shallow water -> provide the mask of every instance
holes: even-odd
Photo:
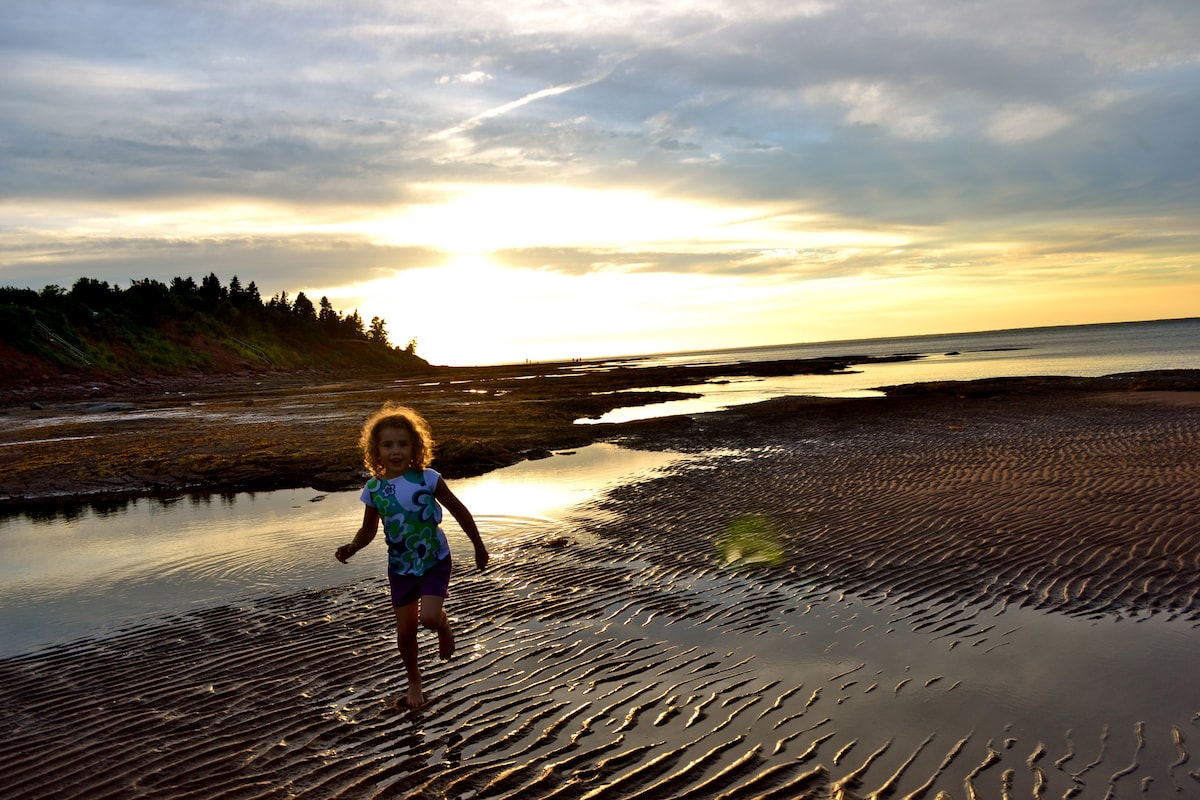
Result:
[[[332,549],[351,535],[362,509],[355,492],[321,495],[305,490],[131,505],[121,512],[39,522],[14,517],[0,523],[0,656],[31,652],[53,643],[69,644],[45,660],[21,659],[45,676],[68,671],[64,692],[93,675],[93,657],[121,666],[139,697],[99,699],[126,710],[87,717],[92,730],[145,737],[140,725],[151,725],[174,774],[178,751],[194,754],[182,766],[229,763],[209,753],[208,734],[172,749],[175,719],[189,731],[204,730],[198,708],[212,697],[214,725],[235,718],[236,774],[272,746],[267,768],[298,781],[360,760],[380,786],[428,771],[551,774],[567,752],[587,765],[628,762],[629,773],[674,755],[705,777],[725,768],[746,778],[809,757],[840,781],[862,772],[870,796],[919,796],[927,778],[958,793],[973,779],[984,796],[1144,797],[1146,775],[1165,796],[1199,796],[1171,735],[1190,736],[1200,709],[1200,687],[1191,674],[1200,659],[1200,632],[1192,623],[1155,616],[1083,618],[1025,608],[941,606],[908,597],[860,597],[797,573],[657,562],[585,539],[605,494],[668,468],[712,469],[722,463],[711,457],[648,453],[601,444],[452,484],[484,529],[496,566],[480,576],[469,565],[469,544],[449,519],[446,528],[465,574],[454,589],[462,657],[430,669],[430,686],[444,698],[415,722],[380,710],[396,691],[394,645],[383,605],[383,548],[379,541],[346,566],[333,561]],[[153,693],[124,650],[152,659],[170,655]],[[754,770],[731,767],[742,752],[757,754]],[[562,552],[541,547],[560,536],[577,542]],[[145,766],[134,758],[127,780],[142,782]],[[1037,793],[1037,769],[1046,771],[1051,791]],[[187,646],[195,646],[199,669],[184,663]],[[995,751],[999,766],[975,777]],[[672,796],[648,789],[628,796]],[[517,788],[511,797],[543,796]],[[147,701],[162,718],[144,716]],[[886,792],[882,784],[904,771]]]
[[[725,623],[686,628],[669,621],[644,625],[644,633],[681,647],[692,646],[725,652],[725,663],[747,662],[757,681],[780,691],[795,689],[799,699],[792,706],[806,705],[800,715],[818,730],[837,733],[837,740],[865,752],[896,743],[887,759],[902,759],[927,736],[931,744],[915,774],[931,774],[956,740],[971,741],[968,752],[1013,751],[1008,758],[1033,765],[1038,760],[1059,786],[1091,785],[1091,797],[1099,797],[1114,770],[1133,762],[1141,774],[1172,775],[1180,752],[1172,742],[1172,730],[1187,730],[1200,708],[1200,688],[1190,676],[1200,659],[1200,633],[1193,624],[1154,617],[1089,619],[1023,608],[936,609],[937,624],[912,624],[924,610],[816,586],[800,589],[788,582],[773,586],[733,575],[720,580],[747,582],[746,589],[726,589],[728,594],[761,600],[777,592],[784,606],[776,621],[749,627]],[[962,758],[940,778],[941,785],[961,787],[980,756]],[[780,734],[773,727],[757,732],[765,752],[770,752]],[[1200,787],[1179,769],[1179,786],[1197,797]],[[947,633],[935,630],[944,621],[953,621]],[[882,774],[900,767],[898,760]]]
[[[623,367],[699,364],[717,364],[854,355],[887,356],[905,354],[920,356],[914,360],[857,365],[849,372],[833,375],[803,375],[774,378],[731,378],[700,385],[656,387],[660,390],[702,393],[702,397],[631,408],[618,408],[599,418],[577,422],[621,422],[679,414],[704,413],[781,396],[858,397],[882,396],[881,387],[913,383],[1007,377],[1038,376],[1095,377],[1126,372],[1200,368],[1200,318],[1154,322],[1105,324],[838,342],[648,356],[620,361]]]
[[[379,541],[345,566],[332,559],[333,548],[353,535],[363,508],[355,491],[325,494],[302,489],[264,493],[132,502],[116,513],[87,512],[73,520],[35,520],[18,516],[0,520],[0,657],[82,637],[104,635],[164,615],[360,581],[382,574],[384,549]],[[1177,673],[1200,656],[1200,637],[1192,625],[1153,618],[1093,621],[1020,609],[1006,609],[996,625],[1021,632],[1000,637],[993,644],[1010,648],[1008,659],[980,661],[971,668],[973,679],[992,686],[995,697],[1022,707],[1061,701],[1056,672],[1073,674],[1071,713],[1111,695],[1114,674],[1125,684],[1135,681],[1148,660]],[[580,535],[570,523],[573,513],[599,514],[586,506],[614,487],[701,457],[639,451],[603,443],[451,483],[456,493],[473,512],[485,535],[496,566],[533,540]],[[898,671],[917,660],[936,672],[939,662],[962,662],[960,654],[940,655],[920,637],[910,650],[897,639],[865,635],[849,645],[845,630],[889,627],[886,612],[853,600],[816,608],[795,621],[809,637],[825,639],[819,654],[808,653],[813,664],[833,664],[864,657]],[[449,514],[444,523],[461,570],[472,570],[469,543]],[[789,661],[795,654],[781,649],[776,657]],[[701,577],[688,590],[706,591]],[[718,572],[722,584],[737,577]]]
[[[261,596],[320,588],[382,574],[385,552],[380,540],[345,566],[332,558],[333,549],[353,536],[363,512],[357,491],[323,494],[307,489],[262,493],[134,501],[110,513],[92,509],[70,519],[35,520],[24,516],[0,518],[0,655],[11,655],[51,643],[106,633],[151,617]],[[617,481],[648,473],[679,460],[679,455],[634,451],[603,443],[542,460],[525,462],[475,478],[452,481],[452,487],[476,518],[496,558],[503,559],[505,549],[529,537],[555,535],[571,508],[585,503]],[[471,568],[471,546],[449,514],[444,525],[461,569]]]

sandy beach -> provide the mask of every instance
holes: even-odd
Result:
[[[439,663],[429,633],[422,641],[428,707],[414,713],[401,708],[404,691],[383,577],[178,616],[0,661],[0,795],[16,798],[809,798],[1200,797],[1200,684],[1194,676],[1200,645],[1200,393],[1143,382],[1009,382],[905,391],[885,399],[786,398],[714,414],[528,437],[524,449],[582,446],[588,437],[692,454],[661,474],[620,487],[555,524],[531,521],[523,538],[497,549],[486,573],[464,567],[455,577],[449,606],[460,648],[453,660]]]

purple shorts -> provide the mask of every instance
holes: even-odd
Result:
[[[406,606],[416,601],[422,596],[430,595],[449,598],[449,583],[452,570],[451,558],[449,555],[436,563],[422,576],[401,575],[388,570],[392,605],[398,607]]]

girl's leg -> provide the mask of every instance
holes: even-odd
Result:
[[[423,595],[420,600],[420,624],[425,627],[438,632],[439,642],[439,656],[444,660],[449,659],[455,651],[455,642],[448,617],[444,609],[444,598],[438,595]]]
[[[406,672],[408,685],[407,704],[412,708],[419,708],[425,704],[419,667],[417,634],[418,630],[418,602],[415,600],[407,605],[394,607],[397,635],[397,644]]]

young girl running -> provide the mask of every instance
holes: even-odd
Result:
[[[474,546],[476,566],[482,571],[490,559],[471,513],[442,480],[438,472],[428,468],[432,458],[432,435],[424,418],[412,409],[389,403],[365,422],[360,441],[365,466],[372,476],[361,493],[365,506],[362,524],[351,542],[336,549],[335,556],[342,564],[373,540],[382,521],[388,552],[388,573],[399,648],[408,677],[407,704],[414,709],[425,705],[418,660],[418,625],[437,631],[439,639],[439,656],[448,660],[456,648],[453,635],[443,604],[447,597],[452,566],[448,541],[440,526],[443,506],[450,511]]]

